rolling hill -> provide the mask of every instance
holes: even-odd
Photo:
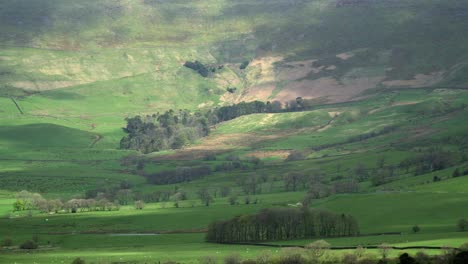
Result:
[[[255,259],[268,251],[274,258],[290,254],[272,247],[209,244],[204,241],[204,234],[212,221],[253,213],[272,207],[294,207],[310,198],[310,207],[354,215],[360,226],[361,236],[325,238],[332,246],[373,246],[377,245],[459,247],[467,236],[457,228],[457,221],[467,217],[468,130],[468,35],[468,2],[456,0],[223,0],[102,0],[98,1],[44,0],[0,0],[0,217],[0,239],[12,238],[13,246],[0,245],[0,254],[7,263],[68,263],[78,256],[95,263],[140,263],[175,260],[185,263],[197,263],[203,256],[213,256],[218,260],[237,252],[245,259]],[[127,118],[139,115],[143,117],[170,110],[204,111],[245,101],[278,101],[285,105],[299,98],[307,99],[308,107],[299,111],[282,111],[244,115],[212,126],[210,135],[180,149],[144,154],[119,148]],[[120,210],[81,210],[68,214],[70,208],[45,213],[35,209],[12,212],[17,193],[22,190],[36,192],[50,200],[96,199],[116,206]],[[17,246],[33,237],[39,237],[40,254],[25,255]],[[205,77],[184,65],[195,60],[212,70]],[[317,239],[271,242],[302,246]],[[336,261],[350,251],[327,254],[322,260]],[[204,191],[214,200],[206,207],[200,197]],[[368,249],[365,256],[376,259],[381,251]],[[146,201],[144,210],[135,210],[134,201]],[[164,185],[153,179],[175,174]],[[191,172],[201,168],[210,173],[193,176]],[[441,250],[427,250],[430,255],[441,254]],[[394,250],[390,256],[395,257],[403,252]]]

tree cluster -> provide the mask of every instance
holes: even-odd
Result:
[[[138,116],[126,119],[128,125],[123,129],[128,135],[121,139],[120,146],[123,149],[132,149],[147,153],[170,149],[179,149],[195,141],[200,138],[208,135],[210,130],[208,121],[205,116],[198,112],[193,114],[186,110],[181,110],[177,111],[169,110],[162,114],[156,114],[144,117]]]
[[[230,220],[213,222],[209,227],[206,239],[211,242],[228,243],[260,241],[266,241],[309,238],[318,237],[353,236],[359,234],[359,228],[356,219],[349,215],[332,213],[328,211],[311,209],[303,207],[301,208],[277,208],[265,209],[258,213],[253,215],[246,215],[238,216]]]
[[[213,73],[224,68],[224,65],[205,65],[202,63],[196,60],[193,62],[189,61],[185,62],[184,66],[195,71],[203,77],[207,77],[211,74],[209,73]]]
[[[452,158],[452,154],[441,149],[435,148],[431,148],[424,153],[417,156],[406,159],[402,161],[399,165],[400,168],[406,170],[407,174],[412,166],[414,168],[414,175],[420,175],[436,171],[445,169],[453,165]]]
[[[102,198],[98,200],[94,199],[73,199],[63,202],[58,199],[52,199],[48,200],[44,198],[38,193],[31,193],[26,191],[22,191],[17,194],[16,200],[13,204],[14,211],[33,210],[38,210],[43,213],[51,213],[68,212],[75,213],[79,211],[104,211],[119,210],[120,206],[118,201],[114,202],[110,202],[107,198]]]

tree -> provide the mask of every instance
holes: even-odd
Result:
[[[330,244],[324,240],[319,240],[306,245],[306,248],[311,256],[313,257],[311,258],[317,259],[324,255],[329,249],[330,248]]]
[[[131,200],[133,199],[133,195],[131,190],[129,189],[122,189],[117,192],[117,199],[119,204],[124,205],[128,205]]]
[[[457,168],[453,171],[452,176],[453,177],[455,178],[461,176],[461,174],[459,168]]]
[[[460,219],[457,223],[457,227],[459,231],[465,231],[467,229],[468,225],[468,221],[464,218]]]
[[[202,188],[198,191],[198,195],[201,201],[205,206],[209,206],[214,200],[210,193],[209,192],[207,188]]]
[[[384,168],[385,164],[385,158],[386,157],[382,156],[378,159],[377,163],[377,167],[381,169]]]
[[[420,227],[418,225],[416,225],[412,227],[412,231],[415,233],[421,232],[419,231],[421,230]]]
[[[359,182],[362,182],[368,179],[368,175],[369,176],[366,168],[363,163],[359,163],[354,170],[354,172]]]
[[[241,258],[239,254],[231,254],[233,255],[229,255],[224,258],[224,264],[240,264],[241,262]]]
[[[20,211],[25,210],[25,205],[23,200],[19,199],[17,200],[13,203],[13,207],[14,211]]]
[[[231,188],[228,186],[222,186],[220,191],[221,197],[227,197],[231,192]]]
[[[28,249],[28,250],[32,249],[36,249],[38,248],[38,244],[32,240],[29,240],[25,242],[20,245],[20,248],[23,249]]]
[[[139,200],[135,202],[135,207],[137,210],[141,210],[144,209],[145,205],[145,203],[141,200]]]
[[[399,259],[399,263],[402,264],[415,264],[416,262],[416,260],[407,253],[403,253],[405,254],[400,255]]]
[[[247,68],[250,62],[248,61],[244,61],[244,63],[243,61],[239,67],[239,69],[241,69],[242,70]]]
[[[305,178],[305,174],[298,172],[292,172],[285,175],[284,178],[285,189],[288,191],[296,191],[298,186]]]
[[[236,195],[231,195],[233,196],[230,196],[228,200],[229,200],[229,204],[232,205],[233,205],[237,204],[238,198]]]
[[[380,253],[382,257],[382,260],[385,261],[386,261],[391,249],[391,246],[387,244],[384,243],[378,246],[378,248]]]

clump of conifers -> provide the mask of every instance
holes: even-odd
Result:
[[[359,234],[359,229],[357,221],[353,216],[344,214],[337,214],[329,211],[313,209],[304,207],[300,208],[277,208],[265,209],[256,214],[238,216],[230,220],[213,222],[209,227],[206,240],[211,242],[224,243],[267,241],[310,238],[319,237],[329,237],[354,236]]]

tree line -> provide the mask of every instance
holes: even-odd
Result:
[[[273,208],[265,209],[256,214],[238,216],[230,220],[213,222],[209,226],[206,238],[207,241],[221,243],[249,242],[256,241],[267,241],[321,237],[355,236],[359,234],[359,228],[356,220],[352,215],[338,214],[329,211],[312,209],[305,207],[299,208]]]
[[[216,108],[206,111],[191,112],[188,110],[181,110],[175,111],[171,109],[162,114],[158,113],[152,115],[131,117],[125,119],[127,123],[123,130],[127,135],[120,140],[120,149],[131,149],[140,151],[144,153],[172,149],[179,149],[194,142],[200,138],[207,136],[210,132],[210,127],[224,121],[228,121],[244,115],[259,113],[273,113],[301,111],[311,107],[306,99],[298,98],[284,104],[278,101],[268,102],[255,101],[251,102],[243,102],[236,104]]]
[[[52,199],[48,200],[44,198],[40,194],[36,193],[31,193],[27,191],[20,191],[16,196],[16,200],[13,204],[14,211],[34,210],[38,210],[43,213],[56,213],[61,212],[72,213],[76,213],[79,211],[111,211],[120,209],[120,204],[117,202],[110,202],[107,198],[95,199],[73,199],[63,202],[59,199]]]

